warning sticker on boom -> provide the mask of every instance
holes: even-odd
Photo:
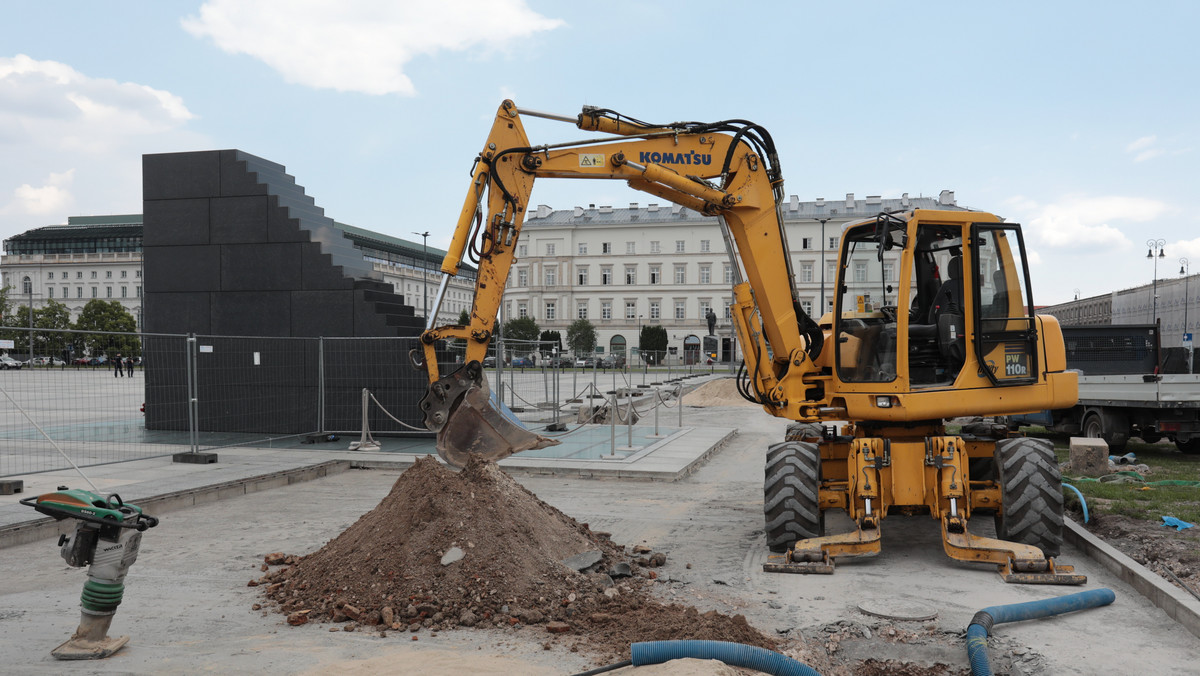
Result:
[[[579,156],[579,166],[588,168],[601,167],[605,166],[605,155],[601,153],[581,153]]]

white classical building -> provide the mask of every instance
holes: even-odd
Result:
[[[564,211],[541,205],[527,216],[504,298],[502,320],[532,316],[542,330],[558,330],[565,339],[567,327],[577,319],[588,319],[598,330],[598,352],[627,353],[638,347],[641,325],[662,325],[666,330],[677,361],[697,357],[703,335],[708,333],[705,317],[709,308],[716,310],[721,362],[740,358],[729,321],[733,272],[717,219],[676,205],[630,203],[627,209],[591,205]],[[953,191],[944,190],[935,198],[902,196],[886,199],[876,195],[857,200],[852,192],[843,199],[804,201],[793,195],[782,207],[799,302],[809,315],[831,307],[838,243],[843,226],[848,222],[874,216],[883,211],[917,209],[957,209]]]

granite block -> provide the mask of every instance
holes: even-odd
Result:
[[[300,288],[301,276],[301,243],[262,243],[258,244],[228,244],[220,247],[220,269],[221,291],[283,291]]]
[[[192,198],[169,200],[145,200],[143,206],[143,246],[184,245],[205,245],[210,243],[210,225],[209,198]]]
[[[146,293],[192,292],[199,291],[216,291],[220,289],[220,247],[212,245],[164,246],[144,247],[144,258],[143,262]]]
[[[268,196],[224,197],[211,199],[211,243],[218,244],[267,242],[268,236]]]
[[[143,200],[194,198],[203,198],[219,194],[220,182],[220,151],[192,152],[143,155]]]

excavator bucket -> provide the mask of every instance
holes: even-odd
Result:
[[[478,362],[472,362],[457,371],[441,378],[433,384],[420,405],[426,414],[426,426],[437,431],[436,451],[448,463],[457,467],[464,467],[470,455],[476,455],[488,460],[497,461],[517,452],[557,445],[559,441],[535,433],[526,428],[514,417],[500,410],[491,399],[486,379]]]

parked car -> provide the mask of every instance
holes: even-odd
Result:
[[[7,355],[0,356],[0,369],[7,370],[11,369],[18,370],[23,367],[23,363],[16,360]]]
[[[594,357],[581,357],[575,360],[575,366],[580,367],[590,368],[595,365],[595,361]]]
[[[601,368],[624,368],[626,363],[626,359],[624,355],[609,355],[602,358],[600,362]]]
[[[559,368],[568,368],[574,366],[574,360],[568,356],[559,356],[557,357],[552,357],[548,362],[552,367]]]
[[[496,360],[495,356],[490,355],[485,357],[482,361],[482,366],[487,367],[496,367]]]
[[[76,366],[83,366],[90,365],[91,359],[87,357],[80,357],[72,360],[72,364]]]
[[[93,366],[105,365],[108,361],[107,357],[103,356],[98,356],[96,357],[92,357],[87,363]]]
[[[512,359],[511,366],[515,368],[520,368],[533,367],[534,365],[531,359],[526,357],[519,357]]]

